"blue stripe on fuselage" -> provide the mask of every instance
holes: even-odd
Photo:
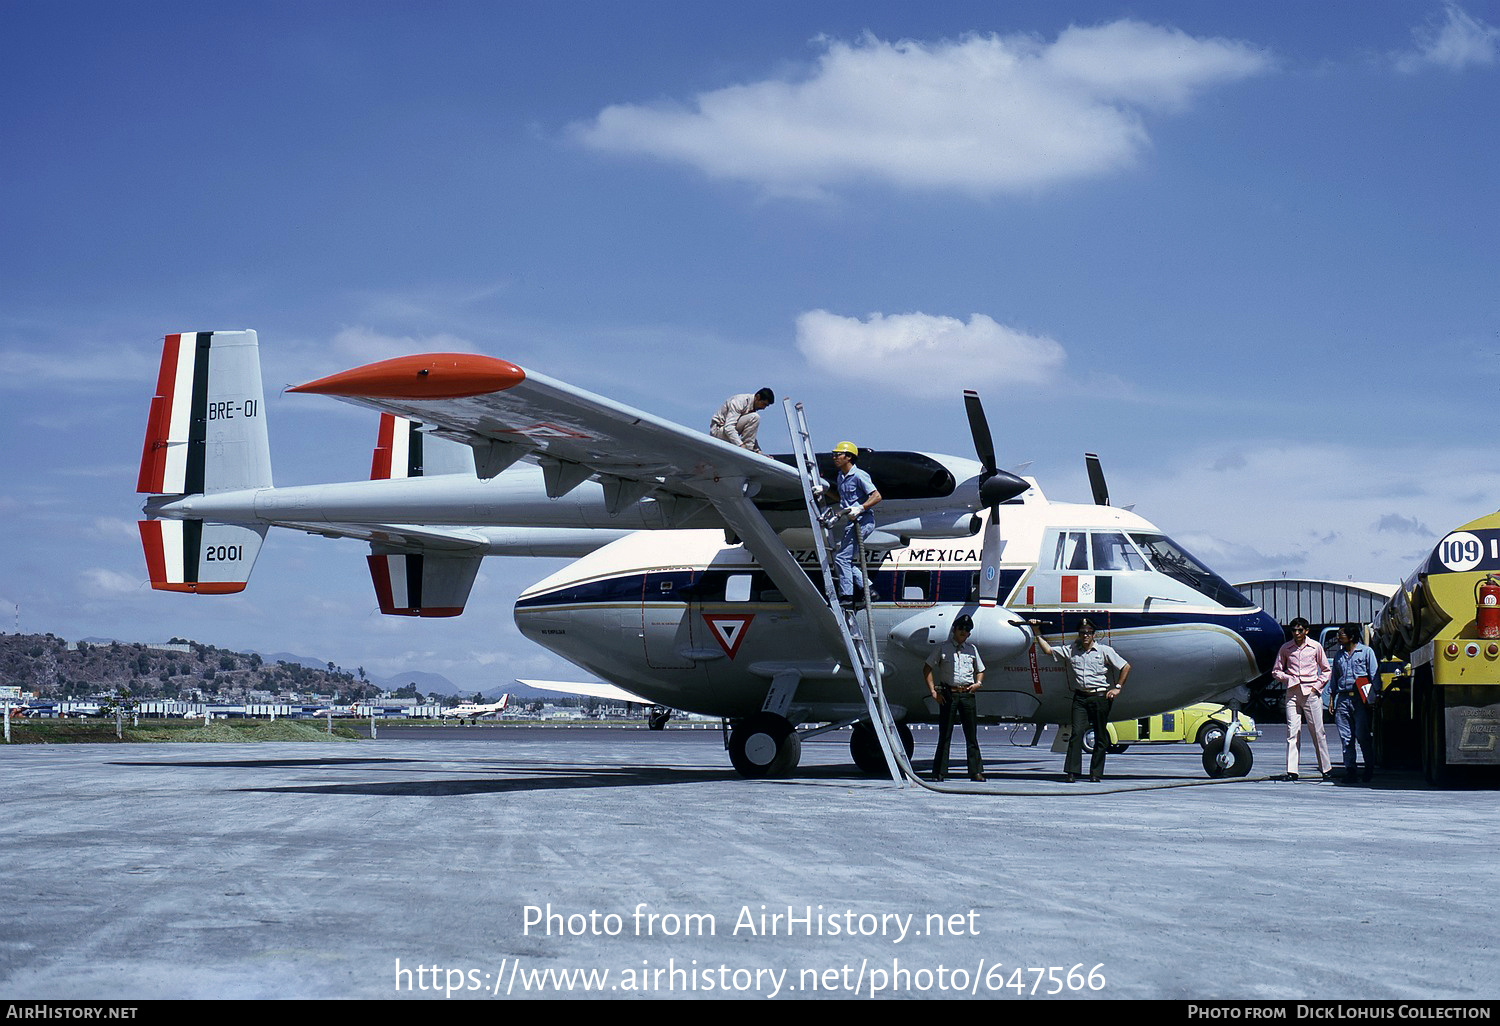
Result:
[[[725,585],[730,576],[752,575],[748,601],[734,603],[750,611],[765,605],[786,605],[770,579],[760,568],[736,567],[701,570],[678,569],[632,573],[572,584],[517,600],[516,612],[594,605],[678,604],[692,601],[724,603]],[[1247,642],[1262,673],[1267,671],[1285,637],[1279,624],[1267,614],[1256,608],[1217,612],[1168,612],[1081,607],[1032,611],[1031,615],[1042,622],[1042,632],[1051,636],[1076,631],[1079,621],[1087,616],[1103,632],[1207,622],[1231,630]],[[940,603],[972,603],[977,571],[964,568],[921,570],[907,567],[873,573],[881,606],[917,609]],[[1023,570],[1002,568],[1000,594],[1008,595],[1025,574]],[[893,601],[897,587],[923,587],[925,598]],[[810,575],[817,586],[821,575]]]

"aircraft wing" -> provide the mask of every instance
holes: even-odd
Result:
[[[636,704],[651,705],[655,703],[613,685],[600,682],[571,682],[518,679],[518,683],[535,689]]]
[[[288,389],[292,392],[322,394],[420,422],[435,434],[473,446],[477,472],[488,479],[521,459],[541,464],[548,497],[558,498],[592,477],[601,481],[611,514],[650,494],[706,499],[711,484],[726,479],[744,480],[744,491],[758,504],[800,502],[802,488],[794,467],[496,358],[470,354],[432,354],[396,358],[350,370]]]

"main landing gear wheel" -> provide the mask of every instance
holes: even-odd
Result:
[[[738,722],[732,730],[729,741],[730,758],[734,767],[742,776],[754,778],[785,775],[795,769],[800,759],[800,737],[789,720],[776,714],[761,712],[752,715]]]
[[[1211,728],[1202,733],[1203,756],[1202,760],[1205,771],[1212,778],[1247,776],[1254,761],[1249,745],[1239,735],[1231,739],[1227,758],[1224,752],[1224,728]]]
[[[849,743],[851,756],[859,769],[870,775],[888,775],[889,771],[883,751],[872,724],[867,721],[860,721],[854,725]],[[904,723],[896,723],[896,729],[908,761],[914,750],[914,737],[909,727]]]

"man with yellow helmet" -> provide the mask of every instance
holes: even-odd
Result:
[[[835,581],[840,603],[850,608],[867,604],[872,597],[867,581],[855,564],[855,548],[874,528],[874,519],[870,509],[882,500],[870,477],[856,466],[860,450],[852,442],[842,441],[833,448],[833,459],[838,475],[834,483],[834,490],[838,497],[845,526],[834,559]]]

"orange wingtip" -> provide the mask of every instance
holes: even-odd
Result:
[[[244,591],[246,586],[245,582],[206,582],[176,583],[160,582],[153,580],[150,585],[154,590],[211,595],[235,594]]]
[[[401,357],[356,368],[287,389],[291,392],[351,397],[391,399],[453,399],[470,397],[509,389],[525,380],[525,371],[510,362],[491,357],[471,354],[427,354]]]

